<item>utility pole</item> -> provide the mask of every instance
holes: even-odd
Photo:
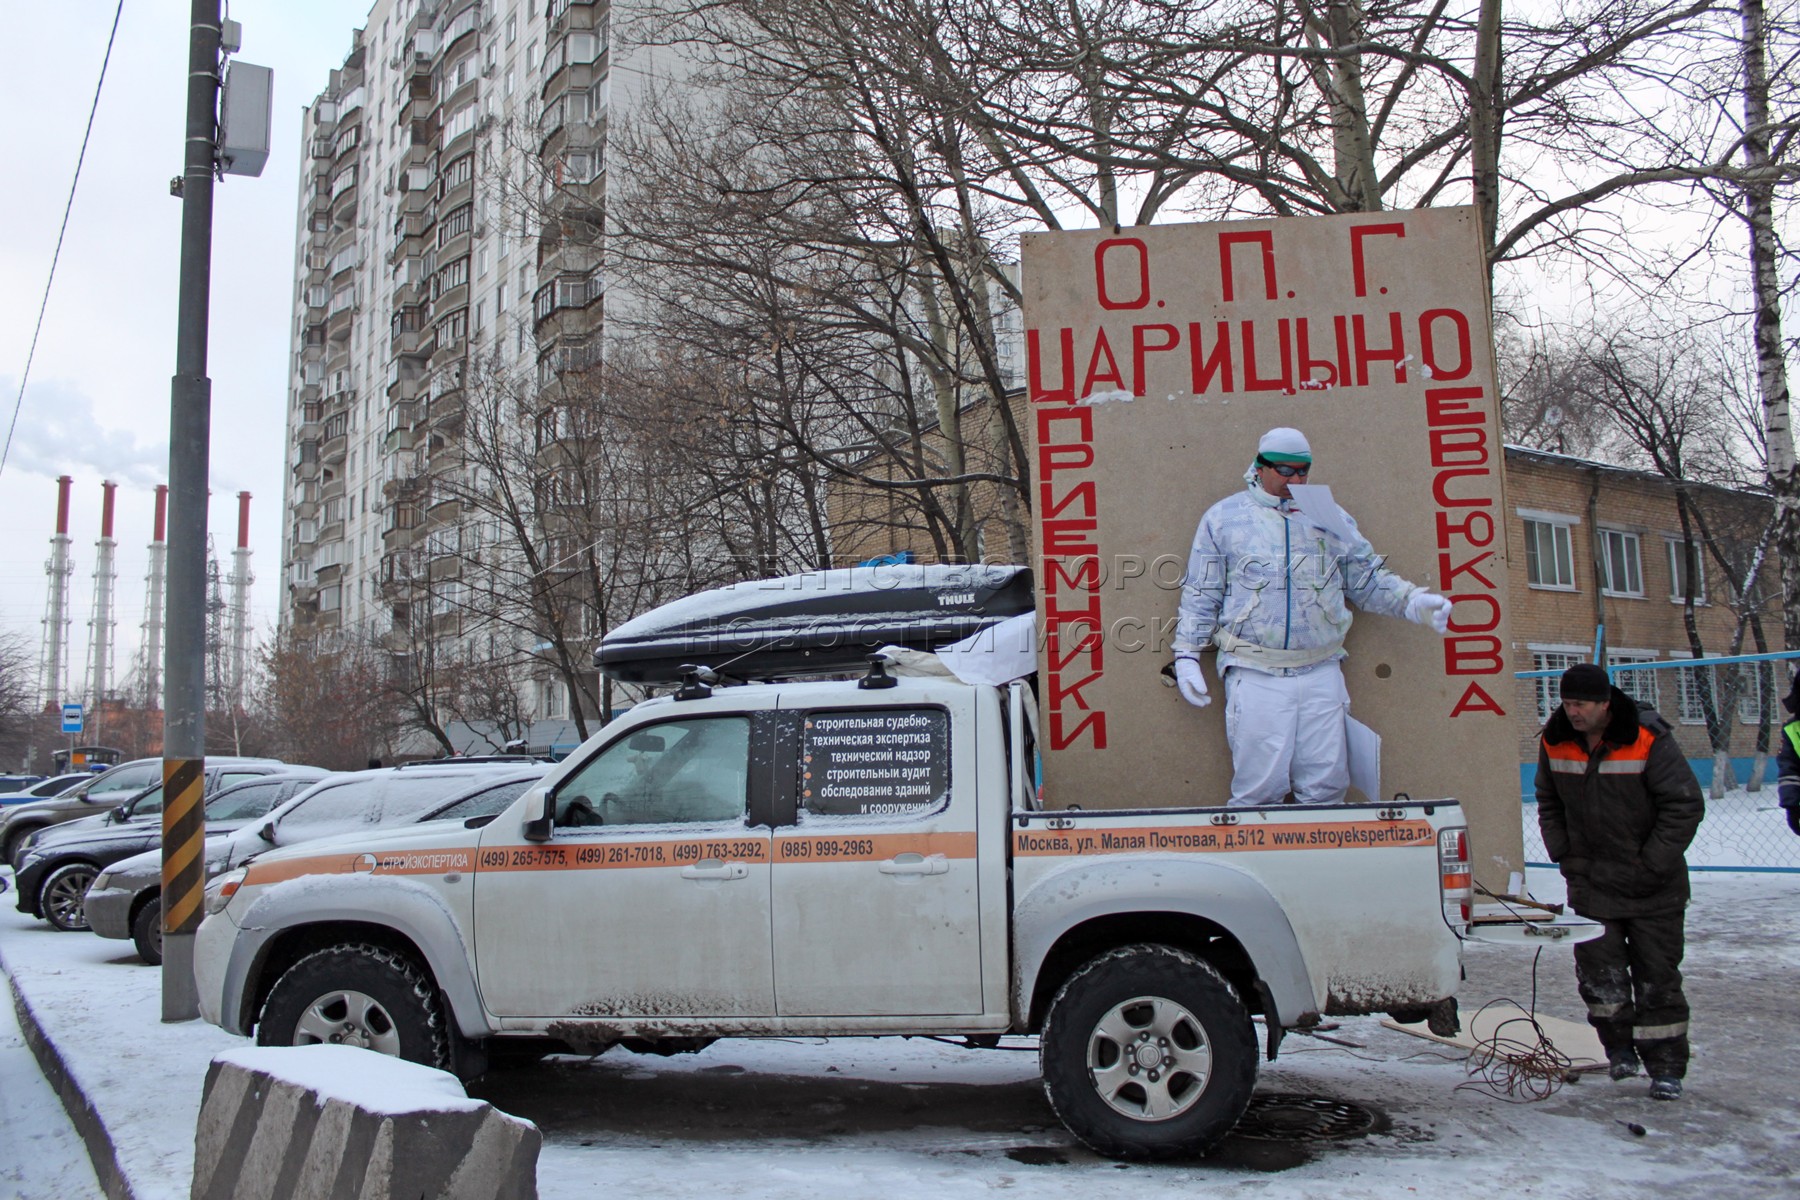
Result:
[[[204,878],[204,767],[206,682],[210,381],[206,373],[214,173],[259,176],[269,153],[271,70],[234,61],[230,76],[221,78],[221,49],[235,54],[241,35],[236,22],[221,22],[221,0],[192,0],[184,168],[176,189],[183,202],[178,311],[176,371],[172,379],[164,685],[162,916],[164,929],[161,1018],[168,1023],[198,1017],[198,999],[192,971],[194,933],[202,917]]]
[[[205,588],[211,385],[206,370],[217,101],[219,88],[220,0],[192,0],[184,164],[180,185],[182,211],[176,365],[171,394],[168,557],[163,758],[164,791],[162,1020],[169,1023],[198,1017],[198,999],[192,971],[194,932],[203,914],[203,814],[205,717]]]

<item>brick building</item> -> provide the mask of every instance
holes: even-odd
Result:
[[[1508,517],[1506,532],[1513,645],[1517,670],[1559,669],[1594,657],[1597,628],[1603,627],[1607,664],[1681,660],[1694,655],[1686,623],[1685,538],[1675,485],[1658,475],[1511,446],[1506,455]],[[1704,656],[1729,655],[1741,619],[1744,625],[1740,654],[1781,648],[1781,598],[1778,566],[1770,557],[1749,588],[1739,588],[1772,515],[1772,503],[1765,494],[1688,484],[1689,526],[1699,556],[1694,573],[1694,629]],[[1701,669],[1620,671],[1614,682],[1637,699],[1651,703],[1673,724],[1690,759],[1710,757]],[[1780,672],[1765,664],[1712,669],[1715,704],[1735,681],[1738,695],[1722,718],[1731,725],[1733,756],[1751,756],[1765,715],[1779,727]],[[1533,758],[1535,733],[1555,705],[1555,680],[1519,681],[1518,708],[1521,762]]]

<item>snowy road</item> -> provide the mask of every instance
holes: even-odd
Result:
[[[1199,1190],[1292,1200],[1322,1196],[1400,1198],[1447,1190],[1611,1200],[1658,1194],[1725,1200],[1791,1200],[1800,1186],[1800,1027],[1791,1010],[1800,969],[1800,877],[1697,875],[1687,968],[1696,1024],[1688,1097],[1676,1106],[1649,1102],[1642,1079],[1621,1085],[1591,1076],[1536,1104],[1510,1104],[1465,1088],[1465,1066],[1443,1048],[1382,1028],[1374,1018],[1347,1019],[1330,1036],[1353,1046],[1290,1036],[1277,1063],[1265,1065],[1257,1091],[1330,1099],[1376,1111],[1382,1122],[1370,1135],[1329,1141],[1230,1139],[1217,1157],[1194,1165],[1130,1167],[1099,1160],[1073,1143],[1044,1103],[1033,1053],[977,1052],[926,1041],[724,1041],[697,1055],[663,1059],[614,1053],[498,1072],[470,1089],[544,1129],[539,1190],[549,1200],[620,1189],[636,1197],[687,1197],[697,1189],[732,1197],[851,1200],[925,1190],[936,1200],[982,1197],[1026,1187],[1039,1197],[1189,1197]],[[134,964],[128,944],[54,933],[5,907],[0,913],[0,952],[113,1130],[119,1159],[140,1200],[185,1196],[201,1083],[210,1054],[237,1041],[203,1024],[160,1024],[157,971]],[[1465,1009],[1502,994],[1530,1000],[1530,954],[1481,946],[1470,951]],[[1581,1018],[1567,949],[1545,950],[1538,972],[1539,1010],[1568,1020]],[[89,1194],[33,1179],[26,1196]],[[1554,899],[1559,880],[1534,872],[1533,889]],[[1648,1133],[1635,1138],[1621,1121],[1642,1124]]]

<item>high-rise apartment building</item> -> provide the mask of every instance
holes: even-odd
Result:
[[[452,646],[463,666],[505,661],[532,673],[530,622],[477,619],[469,571],[498,539],[497,516],[472,500],[487,486],[481,455],[468,455],[474,377],[515,381],[524,415],[564,372],[599,361],[606,306],[601,241],[609,88],[609,3],[585,0],[376,0],[341,67],[303,116],[285,494],[283,627],[302,632],[356,628],[384,641],[401,670],[423,673]],[[571,688],[551,670],[529,681],[526,720],[565,717]],[[501,408],[491,406],[480,435],[532,435],[529,421],[500,421]]]

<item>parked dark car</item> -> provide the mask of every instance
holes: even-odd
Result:
[[[161,846],[162,783],[157,783],[105,815],[42,830],[25,845],[15,869],[18,909],[68,932],[87,928],[85,894],[102,867]],[[235,764],[228,770],[235,776],[256,770],[256,776],[222,788],[205,802],[207,836],[226,834],[267,814],[282,803],[327,777],[327,772],[313,768],[258,767],[252,764]]]
[[[332,777],[298,795],[268,816],[224,836],[207,839],[204,871],[209,880],[268,849],[379,826],[433,820],[465,820],[498,815],[546,772],[552,764],[540,762],[471,764],[463,760],[440,760],[402,767],[371,770]],[[161,962],[160,853],[145,853],[116,863],[95,879],[86,897],[85,915],[93,932],[103,937],[133,940],[143,961],[153,964]]]
[[[6,863],[16,865],[20,850],[32,835],[51,826],[103,814],[119,806],[162,780],[163,759],[147,758],[122,763],[57,796],[0,810],[0,854]],[[209,756],[205,759],[207,792],[289,765],[274,759]]]

